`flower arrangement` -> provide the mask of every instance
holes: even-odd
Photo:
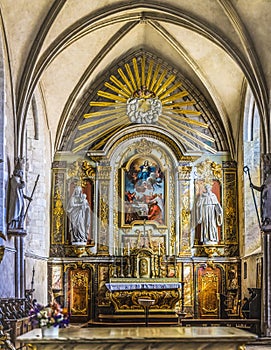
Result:
[[[54,301],[45,307],[39,304],[34,300],[32,309],[30,310],[29,314],[32,325],[34,328],[38,327],[42,328],[43,326],[48,328],[54,326],[52,327],[66,328],[69,323],[69,314],[65,308],[61,308],[59,304],[55,301]]]

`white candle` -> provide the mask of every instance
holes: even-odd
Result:
[[[130,256],[130,243],[128,241],[128,256]]]

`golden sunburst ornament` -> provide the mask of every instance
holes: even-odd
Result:
[[[78,131],[86,130],[86,132],[75,139],[75,147],[73,151],[77,152],[94,144],[93,149],[100,149],[112,135],[112,134],[125,127],[134,124],[149,124],[160,126],[170,132],[176,137],[189,149],[196,151],[205,149],[215,154],[216,150],[209,145],[215,140],[202,131],[208,128],[207,124],[199,120],[200,112],[196,110],[194,106],[196,102],[192,99],[189,99],[189,94],[185,89],[181,89],[182,83],[177,81],[175,83],[176,75],[168,73],[167,69],[162,69],[159,63],[155,64],[154,60],[150,60],[147,64],[145,56],[138,58],[133,58],[131,66],[127,63],[125,65],[125,71],[121,68],[118,69],[118,78],[114,75],[110,75],[110,83],[105,81],[104,85],[108,91],[99,90],[97,94],[101,99],[100,101],[91,101],[90,106],[96,110],[84,115],[85,119],[91,120],[79,126]]]

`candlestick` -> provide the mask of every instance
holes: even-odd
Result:
[[[146,219],[144,219],[143,232],[143,246],[146,247],[146,230],[145,226],[146,222]]]
[[[31,286],[31,290],[33,290],[34,280],[34,278],[35,270],[33,265],[32,275]]]
[[[158,244],[158,255],[160,256],[161,251],[160,242]]]
[[[181,276],[182,280],[181,283],[182,287],[181,294],[181,311],[184,312],[184,262],[182,262],[182,272]]]

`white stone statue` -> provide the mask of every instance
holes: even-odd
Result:
[[[25,208],[25,199],[32,200],[24,194],[25,182],[23,178],[23,159],[18,159],[12,176],[10,182],[10,195],[8,215],[8,230],[12,231],[15,230],[24,230]]]
[[[206,192],[204,192],[200,195],[196,205],[197,211],[197,223],[201,225],[201,234],[200,241],[204,244],[215,244],[219,242],[218,233],[218,226],[221,226],[223,222],[223,211],[221,206],[216,196],[211,189],[211,185],[207,184],[206,183],[205,188]]]
[[[82,191],[82,189],[80,186],[76,186],[70,199],[68,203],[67,210],[67,214],[70,222],[70,226],[71,238],[72,244],[86,244],[87,242],[90,225],[91,218],[90,207],[85,195]]]

